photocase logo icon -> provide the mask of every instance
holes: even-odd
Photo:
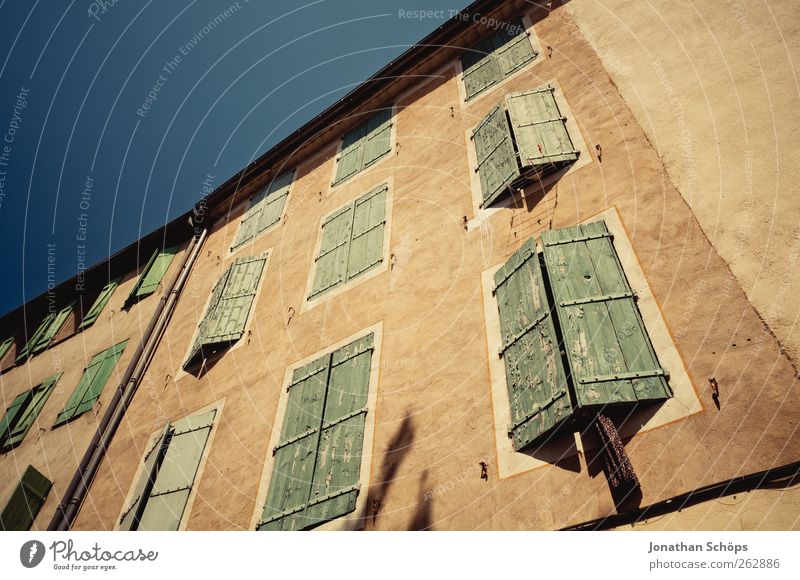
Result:
[[[27,568],[33,568],[40,564],[45,555],[45,547],[43,543],[37,540],[32,540],[24,543],[20,550],[20,560],[23,566]]]

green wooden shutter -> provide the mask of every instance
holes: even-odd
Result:
[[[268,188],[265,187],[251,198],[249,206],[242,218],[231,248],[233,250],[253,239],[255,235],[263,208],[263,202],[268,193]]]
[[[293,171],[288,171],[275,177],[268,187],[269,192],[266,198],[262,203],[263,207],[259,221],[256,234],[259,234],[279,222],[282,216],[286,201],[288,196],[294,173]]]
[[[178,529],[183,516],[190,493],[195,483],[196,477],[215,418],[216,409],[204,413],[187,417],[175,423],[168,445],[139,522],[137,530],[146,531],[172,531]]]
[[[552,87],[548,86],[535,90],[509,94],[506,98],[512,128],[523,167],[538,167],[550,164],[561,164],[575,161],[578,157],[578,153],[575,149],[566,128],[565,119],[561,114],[555,99]]]
[[[366,123],[363,123],[343,136],[341,150],[338,157],[337,171],[335,180],[332,185],[336,185],[346,179],[362,170],[364,161],[365,138],[367,129]]]
[[[505,78],[536,58],[536,54],[533,49],[528,34],[520,20],[514,20],[507,29],[499,31],[491,37],[494,45],[494,54],[497,59],[500,71]]]
[[[149,295],[156,291],[168,269],[178,249],[177,245],[160,250],[156,250],[152,256],[132,291],[129,297],[129,301],[144,297]]]
[[[171,434],[172,428],[168,421],[164,429],[160,432],[151,448],[144,454],[144,465],[140,477],[135,483],[132,498],[121,516],[120,525],[121,530],[133,531],[137,529],[149,497],[165,453]]]
[[[495,293],[499,309],[502,343],[500,354],[504,361],[511,412],[511,423],[509,429],[515,451],[547,437],[551,437],[573,414],[573,410],[557,337],[546,292],[546,288],[533,239],[528,239],[495,274]]]
[[[336,212],[324,221],[319,255],[316,259],[316,269],[314,282],[309,299],[344,282],[347,277],[347,268],[350,242],[355,211],[352,203]]]
[[[63,308],[56,314],[47,328],[38,339],[36,344],[33,348],[32,352],[35,353],[39,352],[47,348],[73,312],[74,306],[74,302]]]
[[[543,252],[574,383],[577,404],[586,407],[618,403],[667,399],[672,394],[650,340],[612,242],[612,238],[603,220],[589,224],[545,232],[542,236]]]
[[[6,411],[5,415],[0,422],[0,447],[4,452],[8,445],[8,441],[14,428],[17,423],[17,419],[21,416],[30,401],[32,397],[32,390],[27,390],[16,397]]]
[[[198,328],[197,334],[189,354],[183,366],[185,370],[196,364],[202,358],[204,354],[206,358],[212,354],[212,349],[206,349],[205,353],[203,352],[203,348],[206,343],[206,337],[210,335],[210,330],[216,327],[219,316],[221,312],[218,308],[219,303],[232,268],[230,265],[223,273],[212,290],[209,301]]]
[[[19,444],[27,434],[50,395],[55,385],[63,374],[63,372],[57,372],[49,377],[40,385],[22,395],[30,395],[12,423],[8,424],[8,436],[4,441],[2,435],[0,435],[0,446],[5,450]],[[6,430],[0,425],[0,433]]]
[[[351,512],[355,509],[359,489],[360,471],[362,460],[364,432],[373,345],[373,335],[371,334],[334,352],[331,357],[331,368],[311,491],[304,519],[306,528],[318,525]]]
[[[367,122],[367,132],[365,138],[365,143],[363,168],[367,168],[385,155],[391,151],[391,146],[392,108],[387,108],[379,111],[372,116]]]
[[[53,483],[32,466],[29,465],[24,473],[18,486],[15,490],[0,516],[0,530],[7,531],[26,531],[30,529],[41,508],[45,502]]]
[[[80,330],[81,329],[91,326],[97,319],[112,296],[120,281],[120,278],[116,278],[105,285],[89,310],[84,316],[79,326]]]
[[[462,57],[463,80],[466,92],[466,100],[470,99],[484,90],[500,81],[503,77],[499,64],[494,54],[495,46],[491,37],[479,42],[466,51]]]
[[[500,104],[491,110],[487,116],[480,122],[473,132],[478,166],[476,170],[479,174],[480,178],[483,200],[480,207],[486,207],[499,198],[520,175],[520,171],[504,107]]]
[[[349,246],[347,272],[347,280],[354,278],[382,262],[383,258],[386,194],[388,190],[388,184],[383,184],[355,201],[351,241]]]
[[[15,337],[12,336],[5,339],[0,345],[0,362],[8,352],[15,341]]]
[[[103,352],[99,353],[92,358],[70,398],[64,408],[58,416],[54,428],[77,417],[92,408],[108,380],[115,365],[125,348],[127,339]]]
[[[16,362],[19,362],[25,359],[31,354],[50,325],[56,317],[56,313],[49,313],[42,321],[37,329],[27,342],[16,358]]]
[[[330,366],[330,353],[310,363],[295,370],[289,390],[288,401],[279,442],[273,451],[274,461],[267,498],[258,530],[289,530],[304,529],[306,521],[306,508],[310,495],[324,409]]]

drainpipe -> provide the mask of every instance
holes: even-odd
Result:
[[[149,323],[125,372],[123,379],[115,392],[97,429],[48,527],[48,531],[62,531],[70,529],[101,463],[109,445],[139,385],[140,380],[149,363],[199,252],[207,236],[205,227],[200,234],[194,237],[185,254],[179,269],[170,282],[169,286],[162,295]]]

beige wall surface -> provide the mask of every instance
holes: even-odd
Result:
[[[642,483],[642,506],[715,482],[798,460],[797,405],[798,386],[791,364],[752,306],[725,261],[717,254],[601,60],[563,7],[533,25],[541,46],[554,48],[490,93],[465,106],[460,97],[455,62],[397,103],[395,147],[390,158],[330,191],[336,143],[299,168],[282,224],[231,257],[228,251],[241,210],[213,230],[200,253],[169,326],[76,521],[76,529],[113,529],[151,433],[166,419],[178,419],[224,398],[213,441],[185,529],[247,529],[251,525],[276,417],[287,368],[367,328],[382,323],[374,434],[370,472],[360,493],[367,495],[365,529],[552,529],[615,513],[614,501],[597,458],[588,446],[576,455],[506,477],[499,477],[497,448],[511,441],[496,441],[489,362],[490,357],[481,274],[503,262],[527,239],[549,228],[575,225],[614,207],[702,406],[698,412],[626,439],[626,447]],[[476,215],[471,192],[468,132],[505,93],[537,87],[556,80],[587,150],[581,165],[541,191],[531,188],[505,207]],[[322,218],[384,180],[392,180],[389,268],[366,281],[302,310]],[[269,251],[267,268],[248,331],[236,348],[215,359],[199,374],[177,372],[215,280],[234,258]],[[72,454],[72,443],[55,433],[46,453]],[[707,381],[714,376],[720,386],[721,410],[712,403]],[[480,462],[487,464],[488,480],[481,479]],[[3,493],[12,487],[4,470]],[[602,162],[593,145],[602,144]],[[52,515],[52,498],[44,511]]]

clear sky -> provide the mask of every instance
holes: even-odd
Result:
[[[75,274],[81,263],[91,266],[189,209],[202,195],[205,180],[217,186],[441,24],[468,0],[268,0],[199,0],[180,2],[100,0],[0,0],[0,226],[4,271],[0,301],[0,315]],[[434,10],[415,19],[412,10]]]

